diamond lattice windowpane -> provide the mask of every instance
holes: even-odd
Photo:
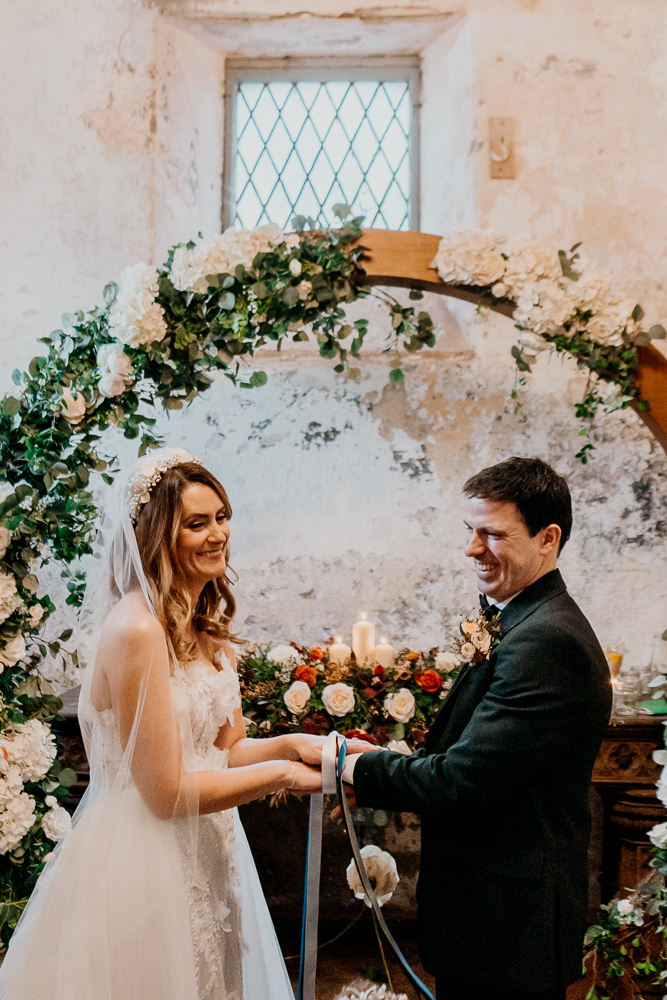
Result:
[[[248,228],[269,220],[287,228],[294,214],[310,216],[323,226],[337,223],[332,208],[339,201],[350,205],[355,215],[366,215],[366,226],[408,229],[410,214],[410,123],[412,112],[410,87],[406,79],[389,81],[342,79],[322,81],[315,79],[273,80],[269,77],[262,80],[245,80],[236,85],[235,116],[236,160],[231,169],[236,200],[231,220]]]

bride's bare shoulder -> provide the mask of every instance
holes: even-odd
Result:
[[[164,643],[164,632],[161,625],[153,613],[149,609],[143,596],[140,591],[132,591],[124,596],[111,610],[104,621],[101,638],[101,643],[131,644]]]

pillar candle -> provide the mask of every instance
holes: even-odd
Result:
[[[393,667],[395,660],[395,652],[393,647],[388,643],[386,638],[381,638],[379,645],[375,647],[373,654],[374,662],[381,665],[386,669]]]
[[[336,663],[345,664],[350,657],[351,653],[350,647],[343,642],[342,637],[339,636],[335,638],[335,642],[329,645],[328,649],[329,655],[329,663],[332,664]]]
[[[366,612],[360,612],[360,620],[353,625],[352,636],[352,647],[358,664],[361,666],[372,653],[375,647],[375,626],[366,620],[367,617]]]

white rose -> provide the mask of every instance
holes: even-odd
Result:
[[[75,399],[68,388],[64,388],[61,402],[64,403],[64,407],[61,411],[63,418],[74,425],[78,423],[84,418],[86,411],[86,404],[82,392],[79,390]]]
[[[386,749],[398,753],[406,755],[412,755],[412,751],[405,740],[391,740],[386,744]]]
[[[129,376],[132,371],[132,361],[129,355],[125,353],[123,345],[119,343],[104,344],[98,349],[97,356],[97,361],[100,368],[106,369],[114,375],[125,377]]]
[[[42,818],[42,828],[46,836],[53,841],[59,841],[69,830],[71,826],[71,818],[68,811],[58,804],[56,799],[56,804],[45,813]],[[47,804],[50,804],[48,800],[54,798],[50,795],[47,800]]]
[[[11,541],[11,532],[4,526],[0,526],[0,559],[4,558],[8,547]]]
[[[632,913],[633,907],[632,902],[628,899],[620,899],[622,900],[617,900],[616,905],[618,912],[623,915],[626,916]]]
[[[298,259],[294,258],[290,260],[289,267],[290,272],[294,277],[298,277],[301,274],[302,268],[301,262]]]
[[[338,683],[327,685],[322,692],[322,700],[325,708],[328,713],[333,716],[342,717],[353,711],[355,706],[354,690],[348,685],[339,681]]]
[[[309,686],[305,681],[297,680],[288,688],[284,695],[284,701],[287,708],[291,713],[297,715],[304,711],[311,694],[311,690]]]
[[[106,372],[100,379],[98,383],[98,389],[102,396],[109,398],[119,395],[124,392],[127,387],[126,380],[121,376],[115,375],[111,372]]]
[[[453,653],[442,652],[437,654],[435,661],[435,668],[440,671],[449,672],[459,665],[459,661]]]
[[[22,634],[19,633],[8,641],[4,648],[0,648],[0,662],[3,666],[12,667],[25,657],[26,649],[26,645]],[[0,669],[1,674],[3,669]]]
[[[402,688],[397,692],[387,695],[384,701],[384,708],[391,717],[396,721],[400,723],[406,723],[412,718],[415,712],[415,700],[414,696],[410,690],[406,688]]]
[[[18,596],[16,586],[16,582],[13,574],[4,572],[0,570],[0,623],[4,622],[11,614],[21,606],[21,602]]]
[[[659,848],[665,848],[667,845],[667,822],[664,822],[653,827],[647,834],[652,843]]]
[[[301,241],[298,233],[291,233],[286,235],[284,240],[285,244],[288,248],[295,248],[299,246]]]
[[[268,659],[277,664],[283,665],[292,660],[300,662],[301,658],[297,650],[293,647],[289,645],[279,645],[269,650],[267,654]]]
[[[44,614],[44,609],[42,605],[36,604],[29,608],[29,625],[32,627],[36,627],[40,622]]]
[[[470,642],[467,642],[462,645],[461,650],[461,654],[466,662],[469,660],[475,655],[476,649],[474,645]]]
[[[281,244],[285,241],[285,236],[283,231],[280,227],[273,223],[268,223],[257,227],[250,232],[246,238],[247,245],[252,258],[259,252],[268,253],[273,249]]]
[[[360,852],[368,878],[373,886],[380,907],[390,899],[400,880],[398,874],[395,860],[389,852],[383,851],[375,845],[365,845]],[[346,871],[348,884],[357,898],[363,899],[370,909],[370,901],[366,895],[353,859]]]

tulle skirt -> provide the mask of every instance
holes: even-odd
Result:
[[[195,872],[190,861],[188,820],[159,820],[150,812],[134,787],[94,798],[81,811],[71,831],[48,862],[16,930],[0,972],[1,1000],[293,1000],[292,990],[244,831],[236,809],[199,818]]]

